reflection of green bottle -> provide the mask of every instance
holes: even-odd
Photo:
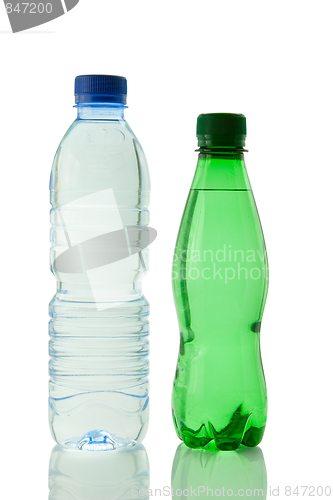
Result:
[[[262,439],[265,427],[267,412],[267,394],[260,353],[260,326],[268,288],[268,268],[265,245],[260,222],[244,162],[244,151],[246,132],[246,118],[242,115],[223,113],[199,115],[197,125],[197,134],[199,147],[199,159],[181,224],[175,251],[173,269],[173,289],[181,335],[180,350],[173,390],[173,414],[177,435],[191,448],[202,448],[213,440],[220,450],[237,449],[241,443],[247,446],[256,446]]]
[[[238,451],[227,453],[212,452],[205,449],[199,449],[195,450],[187,448],[183,443],[177,449],[174,459],[172,470],[172,478],[173,498],[183,499],[196,496],[207,497],[243,497],[256,497],[261,500],[265,500],[267,496],[267,476],[264,457],[261,448],[246,448],[242,446]]]

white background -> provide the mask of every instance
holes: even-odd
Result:
[[[83,0],[71,12],[48,24],[23,33],[12,35],[4,7],[0,4],[1,188],[1,399],[0,422],[2,455],[5,459],[1,489],[4,498],[47,498],[48,460],[53,444],[48,427],[47,403],[48,393],[48,303],[55,292],[55,281],[48,269],[49,194],[48,189],[49,174],[56,147],[75,116],[73,89],[75,75],[91,73],[119,74],[128,78],[128,121],[142,144],[149,163],[152,185],[151,224],[160,234],[151,247],[151,270],[144,284],[144,292],[151,304],[151,421],[145,444],[150,460],[152,488],[170,484],[172,462],[179,441],[174,432],[170,408],[170,400],[179,342],[178,328],[171,290],[172,255],[180,220],[196,164],[195,120],[199,113],[227,111],[246,114],[248,129],[246,162],[264,230],[270,265],[270,287],[262,328],[262,354],[269,396],[268,424],[261,448],[265,456],[269,485],[332,485],[331,469],[332,397],[332,151],[332,4],[328,1],[207,1]]]

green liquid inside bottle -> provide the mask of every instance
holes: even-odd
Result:
[[[243,153],[232,149],[223,152],[213,149],[207,153],[200,153],[196,171],[184,212],[175,249],[173,268],[173,291],[180,329],[180,349],[172,397],[173,416],[176,432],[186,445],[192,448],[201,448],[214,445],[221,450],[235,450],[242,444],[252,447],[258,445],[263,436],[267,413],[267,395],[260,351],[260,328],[268,287],[268,265],[262,229],[245,166]]]

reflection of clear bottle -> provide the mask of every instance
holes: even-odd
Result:
[[[58,445],[52,450],[49,469],[49,478],[50,500],[114,500],[118,499],[127,500],[135,498],[138,492],[145,493],[149,488],[149,464],[146,450],[142,444],[138,444],[130,448],[121,448],[109,454],[99,450],[93,453],[83,452],[62,447]],[[148,496],[139,496],[145,500]]]
[[[64,137],[55,156],[50,181],[51,205],[51,268],[57,280],[57,292],[50,304],[50,394],[49,403],[50,425],[53,436],[58,443],[89,450],[110,449],[143,440],[148,424],[148,322],[149,305],[142,293],[141,284],[148,268],[147,229],[149,218],[148,210],[150,186],[148,169],[142,148],[124,118],[127,88],[126,78],[109,76],[81,76],[76,79],[76,99],[78,116]]]
[[[188,495],[186,490],[195,490],[198,497],[198,488],[201,488],[201,496],[228,497],[255,497],[265,500],[267,493],[267,477],[264,457],[262,451],[259,447],[253,448],[242,447],[238,450],[225,453],[214,452],[202,449],[191,449],[182,444],[177,449],[174,460],[172,472],[172,486],[174,490],[174,498],[186,498],[195,494]],[[177,495],[176,490],[181,490],[183,494]]]
[[[205,447],[212,440],[220,450],[234,450],[242,443],[248,446],[255,446],[261,441],[265,428],[267,412],[267,394],[260,353],[260,326],[266,299],[268,283],[268,268],[265,245],[259,218],[244,161],[244,151],[246,132],[245,116],[223,113],[198,116],[197,136],[200,149],[197,167],[185,209],[176,245],[173,270],[173,290],[180,328],[181,342],[173,393],[173,416],[178,436],[191,448]]]

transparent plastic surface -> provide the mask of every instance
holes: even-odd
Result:
[[[56,445],[52,451],[49,468],[49,500],[114,500],[118,499],[125,500],[133,499],[138,491],[149,491],[149,464],[147,454],[143,444],[138,444],[130,448],[123,448],[111,453],[100,451],[93,453],[81,452]],[[143,500],[148,499],[148,496],[139,495]]]
[[[59,444],[87,450],[107,450],[133,444],[142,440],[148,426],[148,361],[149,305],[142,293],[142,281],[148,269],[148,249],[139,242],[149,221],[148,207],[150,187],[149,174],[144,154],[138,141],[123,117],[123,108],[109,105],[95,106],[86,105],[78,108],[78,117],[65,135],[55,156],[50,180],[51,212],[51,269],[57,279],[57,292],[50,304],[50,377],[49,418],[52,435]]]
[[[204,449],[191,449],[182,444],[176,450],[172,471],[172,486],[175,492],[182,493],[177,495],[177,498],[184,499],[189,496],[214,497],[258,497],[263,500],[267,498],[267,475],[264,457],[261,448],[247,448],[243,446],[237,451],[225,453],[220,453]]]
[[[173,263],[173,289],[181,336],[180,349],[173,391],[173,414],[176,432],[186,445],[193,448],[203,448],[211,442],[220,450],[235,450],[242,444],[254,447],[262,440],[267,416],[267,393],[260,352],[260,330],[268,286],[268,266],[265,244],[258,214],[242,155],[238,154],[199,155],[199,161],[180,227]]]

